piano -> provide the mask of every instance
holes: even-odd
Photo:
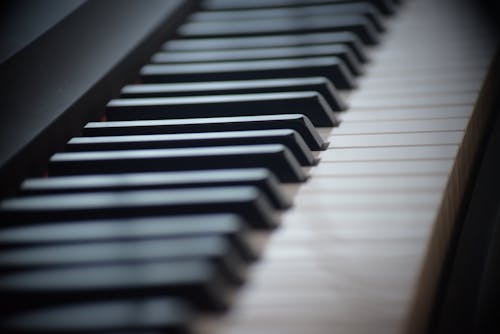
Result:
[[[393,0],[325,0],[79,1],[74,0],[5,8],[6,26],[19,24],[18,15],[33,23],[14,39],[2,52],[0,190],[0,328],[7,333],[452,333],[488,333],[498,329],[498,249],[500,242],[497,220],[499,179],[496,173],[500,125],[496,117],[498,84],[495,29],[473,1]]]

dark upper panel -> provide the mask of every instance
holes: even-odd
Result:
[[[0,6],[0,64],[16,54],[73,12],[87,0],[9,0],[3,2]]]
[[[0,66],[0,174],[0,196],[11,192],[26,174],[39,174],[50,154],[62,147],[68,138],[78,133],[85,121],[98,116],[107,100],[116,95],[123,84],[131,81],[140,67],[182,20],[193,2],[178,0],[173,1],[151,0],[146,2],[138,0],[123,1],[115,0],[103,1],[89,0],[61,20]]]

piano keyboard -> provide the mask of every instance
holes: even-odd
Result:
[[[0,202],[0,293],[4,331],[90,333],[99,332],[292,333],[425,333],[449,239],[487,117],[487,75],[494,51],[493,37],[467,5],[457,7],[453,1],[397,1],[269,0],[265,1],[205,0],[140,71],[138,82],[123,87],[120,96],[108,102],[103,121],[86,123],[80,136],[68,140],[65,151],[53,154],[48,165],[48,177],[25,179],[18,195]]]

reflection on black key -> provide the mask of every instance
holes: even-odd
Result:
[[[18,271],[99,265],[105,266],[119,264],[155,262],[167,265],[172,261],[187,260],[207,260],[215,264],[228,280],[235,283],[242,283],[246,276],[246,264],[238,250],[224,237],[212,235],[213,236],[195,236],[172,239],[149,240],[113,241],[94,241],[83,244],[35,246],[18,249],[3,250],[0,256],[0,272],[7,273]]]
[[[184,51],[177,51],[159,52],[153,55],[152,60],[153,63],[188,63],[211,62],[236,61],[274,59],[285,59],[311,57],[322,57],[333,56],[342,59],[352,74],[359,75],[363,73],[361,66],[351,49],[344,45],[340,44],[332,44],[328,45],[302,46],[264,48],[245,50],[233,50],[229,53],[227,50],[219,51],[202,51],[198,52]]]
[[[166,120],[128,121],[106,122],[89,122],[83,129],[83,136],[98,136],[131,135],[163,134],[174,133],[190,133],[224,131],[249,130],[276,129],[292,129],[298,132],[312,150],[324,150],[328,145],[322,139],[310,121],[306,116],[299,114],[288,114],[284,115],[247,116],[239,117],[225,117],[182,119]]]
[[[190,82],[228,80],[237,80],[270,79],[296,77],[324,76],[331,80],[335,87],[341,89],[351,89],[357,86],[355,79],[351,76],[349,71],[341,59],[333,57],[317,57],[313,58],[270,60],[245,61],[212,63],[180,64],[161,65],[157,64],[147,65],[142,68],[140,72],[142,80],[147,83]]]
[[[107,298],[154,297],[161,295],[183,296],[197,306],[209,309],[225,309],[230,303],[230,296],[231,284],[225,280],[225,276],[214,264],[207,260],[188,260],[181,261],[117,264],[102,266],[89,266],[73,268],[38,270],[0,275],[0,296],[3,302],[1,306],[10,310],[39,305],[49,305],[53,303],[100,300]]]
[[[249,49],[279,47],[304,46],[310,46],[328,44],[342,44],[348,46],[356,56],[360,62],[366,62],[368,59],[365,53],[363,44],[355,34],[348,32],[335,32],[331,33],[321,33],[303,34],[281,35],[238,37],[207,38],[189,39],[174,39],[167,42],[161,48],[166,51],[193,51],[216,50],[226,50]]]
[[[273,8],[240,10],[206,11],[195,12],[189,16],[189,21],[193,22],[220,21],[231,21],[242,20],[278,18],[286,17],[298,20],[305,19],[313,19],[314,16],[323,16],[328,15],[330,16],[352,14],[361,14],[371,21],[379,31],[384,31],[384,26],[382,20],[381,14],[377,7],[367,2],[360,2],[358,3],[341,3],[333,4],[311,5],[304,3],[305,6]]]
[[[304,0],[254,0],[250,1],[244,0],[204,0],[202,3],[202,9],[209,10],[223,10],[246,9],[264,8],[285,7],[291,7],[304,6]],[[394,12],[395,8],[395,0],[366,0],[363,2],[368,2],[373,4],[385,14],[390,14]],[[359,3],[361,0],[308,0],[307,5],[333,4],[344,3]]]
[[[255,260],[258,256],[258,250],[249,242],[247,234],[248,230],[247,224],[241,217],[234,214],[202,214],[196,215],[166,216],[101,220],[74,221],[7,227],[0,229],[0,245],[2,249],[38,246],[87,244],[93,242],[116,241],[153,240],[165,240],[204,236],[223,236],[236,248],[245,260]]]
[[[291,152],[284,146],[280,144],[268,144],[263,145],[231,146],[199,148],[161,149],[114,151],[75,152],[57,153],[51,157],[49,165],[49,174],[56,175],[97,174],[164,171],[197,170],[203,170],[233,168],[261,167],[270,169],[282,182],[302,182],[307,178],[300,165]]]
[[[121,97],[128,98],[159,97],[201,96],[206,95],[248,94],[262,93],[308,91],[314,91],[320,94],[328,103],[332,110],[336,111],[345,110],[347,106],[337,92],[330,81],[326,78],[322,77],[308,77],[304,78],[271,79],[257,80],[229,81],[196,82],[192,83],[152,84],[146,84],[128,85],[123,88],[121,92]]]
[[[257,188],[248,186],[237,186],[233,187],[224,187],[160,190],[86,193],[80,194],[65,194],[32,196],[7,199],[0,203],[0,217],[4,226],[22,223],[54,222],[59,221],[156,216],[184,214],[207,213],[234,213],[242,216],[252,225],[256,227],[275,227],[278,222],[273,215],[274,211],[265,195],[260,192]]]
[[[179,299],[164,297],[154,297],[150,298],[120,299],[82,303],[71,303],[54,307],[46,307],[18,313],[5,318],[0,324],[0,329],[4,333],[96,333],[111,332],[160,331],[164,333],[186,333],[193,317],[192,311],[188,304]]]
[[[100,151],[123,150],[152,149],[174,148],[197,147],[228,146],[244,145],[275,144],[281,144],[287,147],[294,155],[297,160],[304,166],[311,166],[316,164],[318,160],[314,158],[311,151],[300,136],[295,130],[287,129],[278,129],[274,130],[237,131],[223,132],[214,132],[179,134],[169,134],[137,135],[90,137],[74,137],[66,144],[66,152]]]
[[[355,15],[349,14],[340,16],[323,16],[313,17],[300,20],[293,18],[260,19],[231,22],[194,22],[183,24],[177,31],[180,37],[189,38],[233,36],[231,37],[264,35],[304,33],[348,31],[354,33],[365,43],[372,45],[377,44],[379,40],[379,34],[371,21],[362,15]]]
[[[256,186],[262,192],[267,195],[273,205],[277,208],[282,209],[289,208],[291,204],[290,199],[280,190],[278,181],[269,169],[257,168],[253,169],[231,169],[196,171],[168,172],[157,172],[126,174],[86,175],[66,176],[28,179],[21,184],[21,191],[22,195],[37,194],[54,194],[58,193],[112,191],[187,188],[244,185]]]
[[[106,113],[108,120],[113,121],[159,119],[241,116],[294,113],[306,115],[317,126],[332,126],[338,124],[335,115],[322,96],[315,92],[292,92],[287,93],[238,94],[234,95],[201,96],[172,98],[151,98],[117,99],[112,100],[107,104]]]

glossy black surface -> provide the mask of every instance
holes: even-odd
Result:
[[[350,3],[338,3],[310,5],[304,4],[300,6],[292,7],[264,8],[242,10],[200,11],[189,16],[188,20],[194,22],[247,20],[268,18],[293,18],[296,20],[313,20],[318,16],[336,16],[350,14],[361,14],[370,20],[379,31],[384,31],[384,24],[382,20],[381,14],[378,8],[368,2],[360,2]]]
[[[245,145],[274,144],[280,144],[286,146],[303,166],[311,166],[317,163],[311,151],[297,132],[289,129],[280,129],[278,130],[262,130],[248,131],[214,132],[183,134],[143,135],[117,136],[87,137],[75,137],[70,140],[66,147],[66,152],[103,151],[122,150],[153,149],[199,147],[228,146]]]
[[[339,16],[318,16],[311,20],[296,20],[292,18],[257,19],[231,22],[188,22],[179,27],[178,32],[181,37],[188,38],[211,37],[221,37],[225,36],[230,37],[282,34],[298,33],[331,32],[346,31],[354,33],[364,42],[371,45],[377,44],[380,38],[379,33],[372,22],[367,18],[362,15],[350,14]]]
[[[266,196],[260,192],[257,188],[249,186],[228,187],[199,188],[166,190],[146,190],[73,194],[44,195],[14,198],[5,200],[0,203],[0,217],[3,225],[30,224],[45,222],[96,219],[141,217],[201,213],[236,213],[248,220],[249,224],[258,227],[275,227],[278,223],[273,214],[273,209]]]
[[[82,175],[27,179],[21,186],[21,195],[36,194],[55,194],[59,193],[111,191],[161,189],[191,188],[244,185],[255,186],[265,193],[276,208],[285,209],[291,207],[291,200],[279,189],[279,183],[275,175],[267,169],[222,169],[216,170],[168,172],[130,173],[98,175]]]
[[[58,153],[53,156],[49,164],[49,171],[50,175],[98,174],[163,171],[198,170],[208,170],[230,168],[247,168],[251,167],[268,168],[283,182],[301,182],[306,180],[306,175],[293,155],[286,147],[280,144],[268,144],[264,145],[228,146],[193,148],[161,149],[110,151],[79,152]]]
[[[62,306],[49,307],[30,310],[3,319],[0,328],[5,333],[86,333],[119,332],[125,333],[149,331],[167,333],[186,333],[192,318],[193,313],[189,304],[175,298],[154,297],[152,298],[131,298],[127,299],[121,298],[112,300],[82,303],[72,303]]]
[[[131,135],[163,134],[174,133],[192,133],[205,132],[273,129],[292,129],[298,132],[312,150],[321,150],[326,149],[327,145],[320,136],[310,121],[306,116],[299,114],[288,114],[284,115],[253,116],[233,117],[196,118],[190,119],[160,120],[132,121],[100,122],[90,122],[83,129],[83,136],[98,136]]]
[[[20,249],[3,250],[0,259],[0,273],[8,273],[61,268],[79,268],[92,265],[107,265],[140,263],[161,262],[167,265],[170,261],[192,260],[207,260],[216,265],[229,282],[242,283],[246,276],[246,268],[245,261],[239,252],[227,239],[222,236],[210,235],[212,236],[193,236],[173,239],[110,241],[94,241],[83,244],[63,245],[51,245],[24,247]]]
[[[334,32],[332,33],[291,34],[243,37],[234,37],[179,39],[171,39],[162,46],[162,50],[167,51],[191,51],[216,50],[227,50],[250,49],[276,47],[309,46],[340,43],[349,47],[357,57],[359,61],[363,63],[368,60],[363,43],[355,34],[348,32]]]
[[[327,78],[321,77],[306,77],[304,78],[268,79],[260,80],[222,81],[183,83],[146,84],[126,85],[121,92],[121,97],[128,98],[157,97],[170,97],[193,96],[214,95],[237,94],[271,93],[286,92],[311,91],[319,93],[328,103],[331,109],[338,112],[347,109],[346,105],[331,82]]]
[[[151,62],[158,64],[177,64],[215,62],[257,60],[270,59],[292,59],[308,57],[337,57],[341,59],[353,75],[359,75],[363,74],[363,69],[351,49],[343,44],[326,44],[324,45],[263,48],[240,50],[233,50],[227,53],[227,50],[217,51],[200,51],[195,53],[190,51],[177,51],[159,52],[153,55]]]
[[[48,305],[59,303],[69,303],[77,301],[92,301],[107,298],[153,297],[160,295],[182,296],[197,306],[208,309],[225,309],[230,303],[228,292],[232,284],[226,280],[223,273],[210,260],[199,260],[183,260],[163,262],[143,262],[124,264],[117,264],[102,266],[97,265],[72,268],[33,270],[23,272],[0,275],[0,296],[4,302],[3,307],[9,306],[9,311],[42,305]]]
[[[104,1],[89,0],[4,62],[0,68],[0,108],[5,111],[0,114],[0,196],[14,193],[17,185],[29,174],[42,173],[50,155],[63,147],[66,140],[79,132],[83,124],[90,119],[98,119],[104,105],[122,85],[135,76],[137,70],[182,20],[194,3],[189,1],[174,0],[167,3],[161,0],[151,0],[146,6],[143,1],[131,0],[125,4],[117,0]],[[27,20],[21,24],[27,31],[39,20]],[[57,11],[38,11],[35,16],[55,15]]]
[[[0,229],[0,249],[20,249],[24,247],[62,245],[82,245],[94,242],[117,241],[158,240],[172,240],[204,236],[224,236],[240,252],[242,257],[248,260],[255,260],[258,256],[258,252],[248,240],[248,227],[246,221],[234,214],[201,214],[193,215],[145,217],[101,220],[73,221],[35,224],[22,226],[4,227]]]
[[[358,85],[341,59],[333,57],[317,57],[311,58],[244,61],[212,63],[180,64],[165,65],[153,64],[144,66],[140,71],[141,79],[147,83],[197,82],[202,81],[233,80],[272,79],[279,78],[300,77],[323,76],[331,80],[335,87],[339,89],[350,89],[354,88]]]
[[[333,126],[338,124],[336,116],[322,96],[315,92],[289,92],[283,93],[242,94],[218,96],[204,96],[163,98],[159,97],[151,98],[119,99],[110,100],[106,109],[107,120],[112,121],[168,119],[210,117],[245,116],[288,114],[293,113],[306,115],[316,126]]]
[[[255,0],[251,1],[241,0],[204,0],[202,3],[202,8],[206,10],[221,10],[242,9],[265,8],[288,7],[300,7],[305,4],[304,0]],[[387,14],[392,14],[397,6],[398,0],[365,0],[364,2],[372,3],[384,13]],[[307,0],[308,5],[332,4],[347,3],[359,3],[360,0]]]

